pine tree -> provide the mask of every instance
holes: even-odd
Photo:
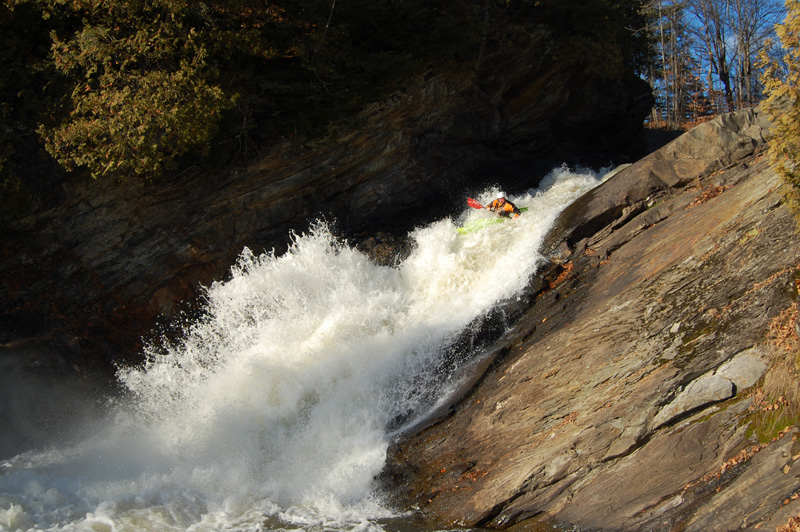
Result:
[[[762,104],[764,110],[772,119],[775,130],[768,148],[770,158],[776,170],[786,183],[790,184],[787,196],[791,206],[800,219],[800,26],[800,0],[786,0],[787,14],[784,21],[776,26],[776,32],[783,49],[783,64],[762,55],[765,70],[762,79],[768,97]]]
[[[51,53],[56,68],[74,82],[67,121],[54,125],[39,128],[50,154],[66,167],[85,166],[94,178],[103,175],[156,177],[172,165],[177,158],[207,144],[216,131],[219,114],[233,103],[232,98],[211,82],[205,44],[186,16],[186,6],[179,2],[129,0],[109,3],[76,0],[70,7],[77,12],[83,12],[85,24],[64,40],[54,33]],[[53,0],[53,8],[61,7],[64,0]]]

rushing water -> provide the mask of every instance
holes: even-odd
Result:
[[[542,260],[538,248],[557,214],[582,193],[597,185],[602,177],[589,171],[573,173],[564,168],[554,171],[538,189],[509,199],[530,210],[520,218],[460,236],[456,227],[475,218],[495,215],[466,208],[457,220],[445,219],[414,231],[412,255],[394,267],[379,266],[332,234],[326,224],[317,224],[306,234],[295,236],[289,250],[280,256],[243,251],[228,281],[215,283],[207,290],[205,315],[185,328],[180,340],[164,340],[146,348],[147,362],[142,367],[120,369],[118,377],[130,395],[123,404],[113,406],[114,416],[77,442],[29,451],[0,463],[0,530],[160,531],[173,530],[377,530],[392,528],[393,511],[374,492],[373,478],[381,471],[391,435],[441,402],[456,384],[449,348],[468,326],[499,302],[522,291]],[[487,204],[495,191],[489,189],[475,198]]]

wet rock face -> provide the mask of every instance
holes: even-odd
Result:
[[[410,84],[406,91],[369,107],[354,121],[360,125],[334,139],[319,140],[310,148],[288,142],[276,146],[250,167],[211,177],[195,170],[155,183],[94,181],[76,178],[63,185],[61,204],[16,223],[2,243],[3,260],[0,266],[0,342],[18,344],[25,339],[48,340],[54,350],[35,362],[47,368],[50,356],[59,356],[66,367],[109,367],[138,352],[138,340],[159,315],[169,317],[198,294],[199,286],[223,277],[245,245],[255,252],[286,249],[290,230],[304,231],[315,218],[329,219],[345,237],[364,243],[376,230],[401,236],[417,224],[450,214],[463,207],[464,196],[472,185],[497,181],[498,176],[512,175],[521,189],[534,185],[539,176],[528,162],[544,154],[566,158],[581,153],[616,153],[631,146],[653,99],[647,85],[635,78],[622,82],[596,78],[548,59],[545,33],[531,38],[531,49],[486,58],[480,71],[448,76],[431,76]],[[385,237],[375,250],[377,260],[392,261]],[[586,100],[603,100],[603,106],[576,105]],[[510,190],[515,180],[504,180]]]
[[[566,210],[547,239],[557,283],[541,283],[513,329],[488,351],[494,361],[477,385],[427,428],[397,439],[392,448],[384,482],[401,507],[417,508],[434,524],[528,529],[542,522],[604,530],[736,530],[761,523],[764,528],[800,511],[800,503],[791,498],[798,485],[798,450],[791,434],[765,448],[748,439],[743,418],[751,402],[747,391],[764,373],[771,352],[765,336],[770,320],[791,304],[790,288],[797,263],[795,225],[781,197],[781,183],[760,154],[767,125],[759,113],[749,110],[706,123],[639,162],[623,170]]]

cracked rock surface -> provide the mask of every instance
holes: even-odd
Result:
[[[800,503],[791,497],[800,487],[800,455],[791,432],[766,447],[748,437],[746,415],[752,403],[750,392],[764,373],[772,352],[765,335],[771,320],[791,304],[798,248],[793,219],[781,198],[781,183],[761,154],[768,125],[757,111],[744,111],[705,123],[643,160],[623,170],[563,212],[546,245],[553,261],[542,276],[559,279],[527,294],[530,305],[488,354],[487,372],[454,402],[447,413],[393,442],[384,482],[399,506],[418,509],[432,524],[539,530],[543,523],[597,530],[741,530],[776,524],[800,512]]]

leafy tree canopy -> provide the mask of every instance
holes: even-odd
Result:
[[[174,1],[133,1],[111,4],[98,0],[74,1],[52,0],[55,8],[67,3],[75,10],[82,10],[94,23],[82,26],[64,41],[53,31],[52,56],[56,69],[74,81],[68,119],[54,126],[39,128],[49,151],[65,167],[84,166],[96,177],[107,174],[145,176],[158,175],[177,158],[195,147],[206,145],[215,134],[219,113],[233,105],[233,99],[213,82],[213,67],[207,63],[207,49],[201,35],[192,26],[187,16],[185,3]]]
[[[205,154],[224,161],[289,133],[319,134],[326,124],[346,117],[430,67],[474,68],[484,50],[493,46],[524,45],[532,27],[546,26],[562,39],[554,54],[596,66],[599,73],[611,76],[639,60],[643,48],[629,28],[635,27],[641,0],[390,0],[276,0],[8,0],[0,5],[0,27],[4,46],[0,50],[4,75],[0,82],[0,171],[2,202],[25,187],[18,170],[44,149],[65,168],[88,171],[92,176],[150,179]]]

